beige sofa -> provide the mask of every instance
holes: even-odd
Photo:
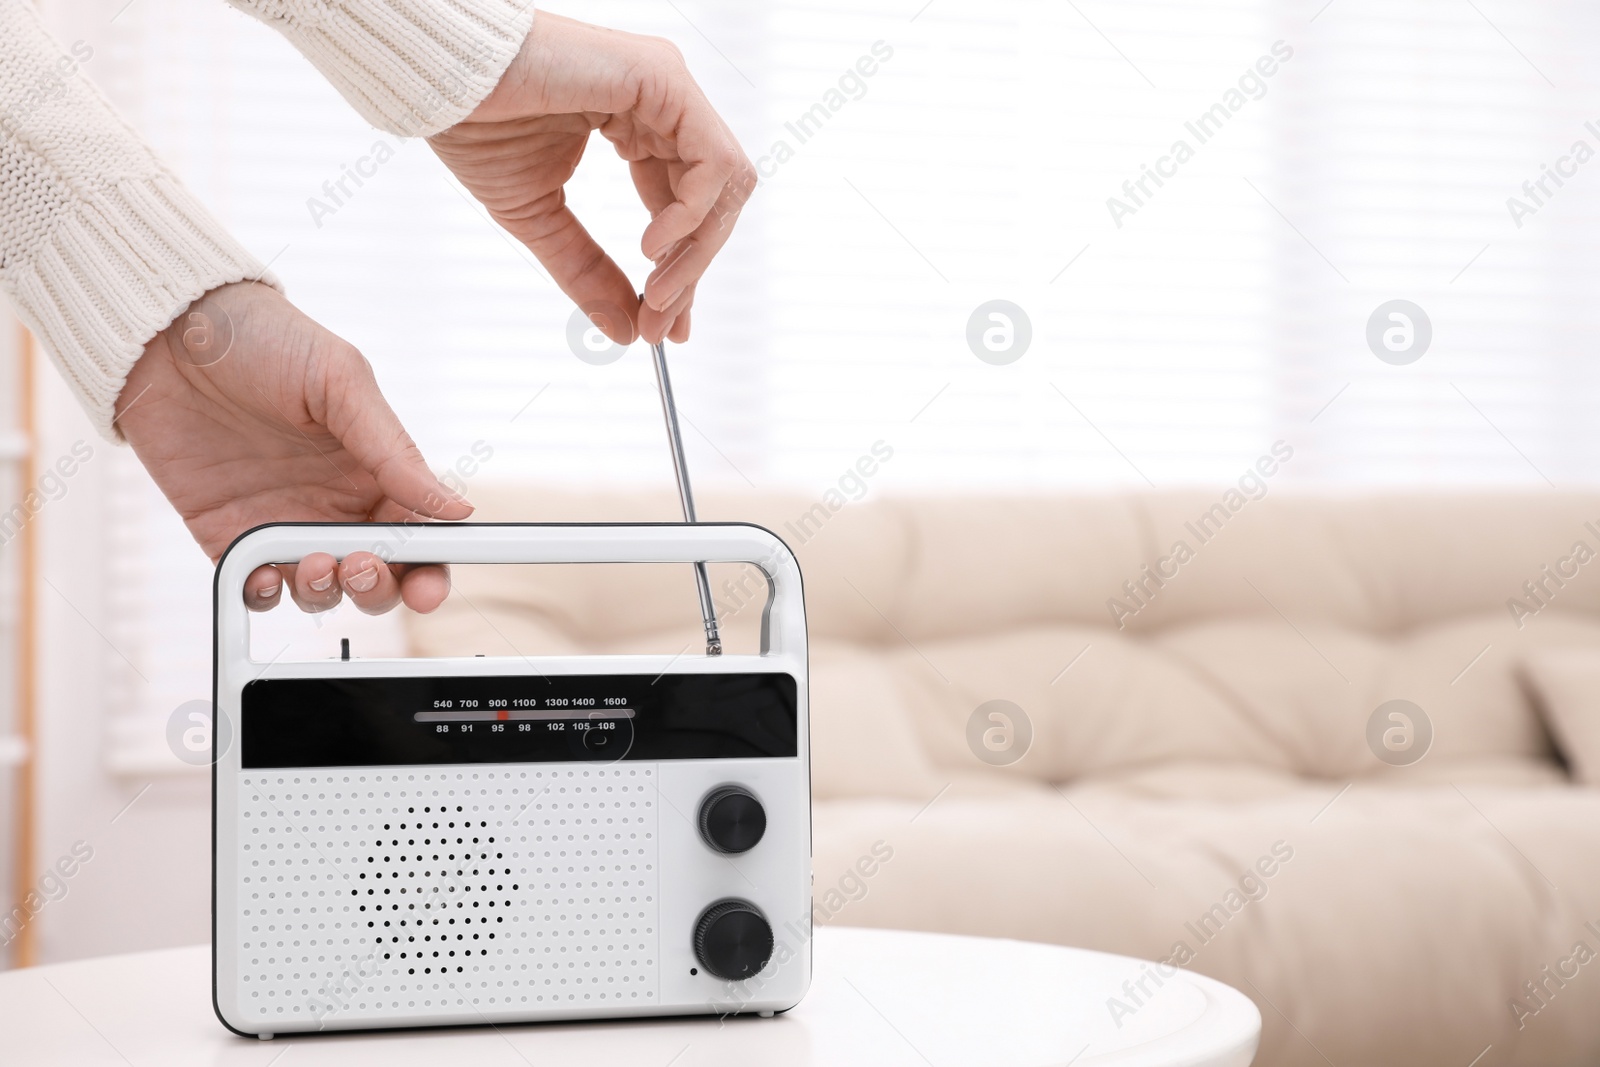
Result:
[[[1600,546],[1600,495],[1296,496],[1279,489],[1261,499],[1218,494],[873,500],[706,496],[702,518],[759,521],[788,540],[804,567],[812,656],[817,920],[947,931],[1074,944],[1186,965],[1241,988],[1263,1011],[1263,1065],[1579,1064],[1600,1062],[1600,910],[1600,790],[1574,783],[1568,765],[1600,769],[1600,755],[1576,752],[1600,707],[1600,566],[1574,556],[1576,542]],[[420,653],[627,651],[698,652],[695,601],[687,567],[457,568],[458,597],[411,630]],[[674,519],[670,495],[593,497],[546,489],[474,491],[484,520]],[[761,603],[739,567],[717,567],[713,577],[736,646],[752,649]],[[1105,990],[1106,1012],[1120,1019],[1161,993],[1155,978],[1142,988]],[[1552,735],[1550,705],[1559,704],[1568,729]],[[1405,718],[1373,713],[1394,699]]]

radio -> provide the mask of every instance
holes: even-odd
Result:
[[[697,524],[675,433],[674,451],[687,524],[284,524],[256,528],[233,543],[218,565],[215,584],[216,757],[213,764],[213,994],[218,1019],[241,1034],[740,1012],[770,1015],[796,1005],[810,984],[811,870],[806,631],[799,564],[780,538],[751,524]],[[694,563],[706,621],[707,654],[257,662],[251,658],[243,582],[254,568],[324,550],[340,556],[360,549],[394,562],[510,563],[671,562]],[[758,655],[722,655],[704,564],[723,561],[753,563],[770,583]],[[669,428],[676,430],[660,347],[655,350]]]

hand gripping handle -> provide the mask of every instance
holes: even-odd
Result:
[[[355,551],[369,551],[393,563],[510,563],[747,562],[766,573],[771,593],[763,623],[762,652],[805,655],[805,625],[800,569],[791,551],[776,535],[761,527],[744,523],[631,524],[464,523],[460,524],[291,523],[260,526],[236,539],[218,563],[214,588],[218,649],[245,656],[248,646],[248,614],[242,595],[245,579],[259,565],[296,561],[313,552],[329,552],[339,559]]]

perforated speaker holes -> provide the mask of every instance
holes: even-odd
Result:
[[[421,771],[244,772],[239,775],[236,915],[239,1000],[259,1016],[368,1017],[538,1007],[564,1012],[655,1000],[658,934],[657,791],[653,769],[636,765],[574,768],[439,768]]]

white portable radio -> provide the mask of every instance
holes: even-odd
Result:
[[[806,629],[799,564],[780,538],[752,524],[697,524],[675,432],[674,453],[687,524],[283,524],[256,528],[233,543],[218,565],[215,584],[215,758],[213,766],[213,995],[218,1019],[237,1033],[262,1036],[308,1031],[788,1010],[810,984],[811,872]],[[510,563],[679,562],[696,564],[708,638],[707,654],[263,662],[251,659],[243,583],[254,568],[324,550],[340,557],[359,549],[397,563]],[[753,563],[769,580],[759,655],[722,655],[703,564],[726,561]],[[660,347],[655,352],[670,429],[676,426]]]

